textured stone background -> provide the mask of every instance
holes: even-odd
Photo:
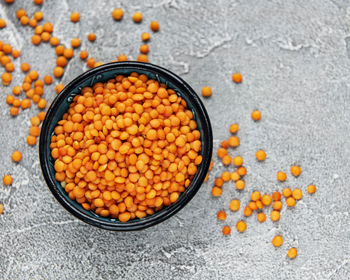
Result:
[[[168,68],[179,74],[199,92],[202,86],[210,85],[213,90],[213,97],[204,101],[212,121],[216,148],[220,140],[229,136],[227,128],[233,121],[241,125],[240,135],[242,145],[231,155],[242,154],[249,173],[246,177],[246,189],[241,193],[235,191],[233,184],[225,185],[223,196],[218,199],[211,198],[210,189],[214,178],[221,168],[214,155],[216,166],[209,182],[203,185],[196,197],[176,216],[155,227],[140,232],[122,233],[109,232],[89,226],[75,219],[57,203],[46,186],[40,171],[37,147],[29,148],[25,143],[30,117],[38,112],[33,109],[25,111],[16,118],[10,118],[5,98],[11,87],[1,87],[0,146],[2,158],[0,174],[11,173],[15,179],[12,187],[0,186],[0,200],[5,206],[5,212],[0,218],[0,279],[309,279],[350,279],[350,217],[349,166],[350,148],[349,140],[350,104],[350,2],[340,0],[274,0],[268,1],[250,0],[184,1],[180,0],[124,1],[52,1],[43,4],[44,19],[54,22],[54,33],[66,44],[75,36],[83,39],[82,47],[98,60],[109,62],[122,52],[135,59],[140,45],[140,33],[147,31],[150,20],[159,20],[162,31],[153,35],[150,44],[150,61]],[[238,234],[234,229],[228,238],[221,235],[222,222],[216,220],[216,211],[228,208],[228,202],[236,196],[245,204],[251,191],[271,192],[286,186],[305,188],[310,183],[317,184],[318,190],[314,196],[306,195],[292,210],[283,208],[280,222],[273,224],[270,220],[260,225],[254,217],[247,219],[248,229],[244,234]],[[32,1],[16,0],[15,4],[9,6],[1,2],[0,17],[7,19],[8,26],[0,32],[1,40],[10,42],[23,53],[15,64],[18,69],[21,62],[29,62],[42,76],[53,71],[55,57],[54,50],[47,44],[37,47],[30,44],[32,33],[31,27],[21,27],[14,12],[23,6],[31,16],[40,7],[32,5]],[[292,163],[301,164],[304,173],[297,179],[289,177],[285,184],[277,183],[275,177],[278,170],[288,170]],[[76,56],[69,63],[63,79],[65,84],[87,68]],[[122,7],[125,11],[124,21],[114,22],[109,14],[114,7]],[[17,166],[11,162],[10,155],[15,148],[23,151],[23,159]],[[280,248],[274,248],[270,243],[275,234],[282,234],[286,243]],[[254,154],[259,147],[267,151],[267,161],[257,164]],[[243,72],[244,82],[238,86],[232,83],[230,74],[235,71]],[[129,19],[134,11],[142,11],[145,20],[139,26]],[[255,108],[262,110],[262,120],[258,123],[251,122],[250,113]],[[285,255],[290,246],[298,247],[299,255],[295,260],[289,260]],[[237,213],[229,213],[227,223],[233,227],[242,214],[242,209]],[[81,21],[75,25],[69,21],[69,14],[74,11],[81,12]],[[46,89],[45,96],[50,101],[56,96],[53,85]],[[87,42],[86,34],[94,31],[99,39],[94,43]],[[12,86],[23,80],[23,74],[16,70]]]

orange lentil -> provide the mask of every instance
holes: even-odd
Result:
[[[280,211],[282,208],[282,202],[280,201],[274,201],[273,204],[273,209],[276,210]]]
[[[46,100],[44,99],[40,99],[37,105],[38,105],[38,108],[43,109],[46,107]]]
[[[13,116],[17,116],[19,112],[19,108],[17,107],[12,106],[10,109],[10,114]]]
[[[8,95],[6,98],[6,103],[10,105],[12,105],[14,101],[14,97],[12,95]]]
[[[94,67],[97,67],[103,65],[103,63],[101,62],[95,62]]]
[[[219,211],[217,214],[217,218],[218,220],[222,220],[222,221],[226,220],[226,212],[224,211]]]
[[[144,54],[147,54],[149,51],[149,46],[146,44],[144,44],[140,46],[140,52]]]
[[[28,75],[31,79],[33,81],[37,80],[39,77],[39,75],[37,71],[33,70],[29,72]]]
[[[43,79],[45,84],[49,85],[52,84],[53,80],[51,76],[49,75],[45,75]]]
[[[0,29],[1,29],[5,27],[6,27],[6,21],[4,19],[0,18]]]
[[[296,203],[296,202],[294,198],[290,196],[290,198],[289,196],[286,200],[286,203],[288,207],[294,207]]]
[[[261,112],[257,110],[254,110],[251,114],[252,119],[255,121],[257,121],[261,119]]]
[[[58,46],[60,42],[60,40],[56,37],[51,37],[49,43],[50,41],[50,45],[53,46]]]
[[[287,177],[286,173],[282,171],[278,171],[277,174],[277,180],[281,182],[282,182],[286,181]]]
[[[241,233],[245,231],[247,227],[246,223],[243,221],[241,220],[237,222],[236,227],[237,231]]]
[[[231,164],[232,162],[232,157],[229,155],[225,155],[222,159],[223,164],[227,166]]]
[[[56,67],[55,67],[53,71],[53,75],[57,78],[58,78],[62,77],[64,73],[64,69],[62,67],[58,66]]]
[[[125,55],[119,55],[117,58],[118,61],[127,61],[128,59],[129,58]]]
[[[141,40],[145,42],[149,40],[151,39],[149,38],[151,38],[149,33],[142,33],[141,36]]]
[[[292,166],[290,171],[293,176],[297,177],[301,174],[301,170],[300,166],[293,165],[295,166]]]
[[[43,18],[43,12],[39,11],[35,12],[33,16],[35,20],[36,19],[38,21],[42,20]]]
[[[303,194],[301,189],[297,188],[296,188],[292,191],[292,195],[295,200],[300,200],[302,198]]]
[[[283,245],[283,238],[279,235],[278,235],[274,237],[272,241],[273,246],[275,247],[279,247]]]
[[[80,52],[80,58],[83,60],[87,59],[88,55],[88,52],[85,50],[84,50]]]
[[[53,31],[53,24],[50,22],[46,22],[43,26],[43,30],[47,32],[52,33]]]
[[[245,187],[245,182],[242,180],[238,180],[235,182],[235,186],[237,190],[243,190]]]
[[[214,182],[214,185],[218,187],[221,187],[222,186],[224,182],[222,178],[216,178]]]
[[[32,146],[36,145],[37,141],[37,138],[35,136],[29,135],[28,135],[26,139],[27,144],[31,146]]]
[[[231,136],[230,138],[229,136],[228,142],[230,147],[236,148],[237,147],[240,145],[240,139],[236,136]]]
[[[137,61],[142,62],[148,62],[148,56],[144,54],[140,54],[137,58]]]
[[[280,212],[275,210],[274,210],[272,211],[271,212],[270,217],[273,222],[275,222],[279,220],[280,218]]]
[[[245,176],[247,173],[247,171],[245,167],[244,166],[240,166],[237,170],[237,173],[241,176]]]
[[[272,199],[270,195],[266,194],[262,196],[261,200],[264,206],[268,206],[272,203]]]
[[[37,5],[42,5],[44,0],[33,0],[33,3]]]
[[[235,123],[231,125],[229,129],[232,134],[236,134],[237,133],[239,129],[239,125],[236,123]]]
[[[12,51],[12,55],[14,59],[15,57],[15,59],[19,57],[20,57],[20,51],[16,49],[15,49],[13,50]]]
[[[218,187],[213,187],[211,193],[212,191],[212,195],[215,197],[221,196],[222,192],[222,189]]]
[[[11,156],[12,160],[15,162],[19,162],[21,160],[22,156],[21,152],[17,151],[14,151]]]
[[[57,84],[55,90],[56,88],[56,92],[59,93],[63,90],[64,86],[63,84]]]
[[[19,20],[23,15],[24,17],[26,15],[26,11],[24,9],[20,9],[16,11],[16,16]]]
[[[74,13],[71,13],[70,18],[71,21],[75,23],[79,21],[80,19],[80,13],[76,12],[72,12]]]
[[[2,55],[0,59],[2,66],[7,66],[5,65],[11,62],[11,61],[10,57],[6,55]]]
[[[13,106],[18,107],[22,106],[21,105],[21,100],[20,100],[16,98],[15,98],[13,102]]]
[[[64,57],[66,57],[68,59],[72,58],[74,56],[74,52],[73,49],[69,48],[65,48],[67,49],[64,49],[63,53]]]
[[[55,49],[56,55],[59,56],[63,55],[64,53],[64,51],[65,49],[63,45],[58,45]]]
[[[316,186],[314,185],[309,185],[307,188],[308,193],[310,194],[314,194],[316,191]]]
[[[259,209],[263,209],[264,205],[262,204],[261,200],[257,200],[259,201],[256,201],[257,208]]]
[[[297,254],[297,249],[293,247],[294,248],[291,248],[289,249],[287,254],[290,259],[292,259],[296,258]]]
[[[45,31],[46,32],[43,32],[40,36],[43,42],[48,42],[49,41],[51,37],[50,33]]]
[[[21,103],[21,108],[23,109],[27,109],[31,106],[31,102],[30,99],[23,99]]]
[[[258,213],[257,216],[257,220],[261,223],[265,222],[266,220],[266,215],[262,212],[260,213]]]
[[[203,87],[201,91],[202,95],[202,96],[206,97],[210,97],[212,95],[212,91],[210,87],[206,86],[207,87]]]
[[[46,113],[44,112],[39,112],[38,115],[37,115],[41,122],[42,121],[45,119]]]
[[[290,188],[284,188],[282,191],[282,195],[286,198],[290,197],[292,194],[292,192]]]
[[[251,195],[251,200],[257,202],[255,201],[260,200],[261,196],[261,193],[258,191],[254,191]]]
[[[13,72],[15,69],[14,64],[10,62],[11,63],[7,63],[5,67],[5,70],[8,72]]]
[[[232,172],[231,175],[231,180],[235,182],[239,180],[240,178],[240,174],[239,176],[238,172]]]
[[[132,17],[133,21],[136,23],[140,23],[142,20],[142,13],[138,12],[135,12]]]
[[[27,63],[22,63],[21,66],[21,70],[24,72],[28,72],[30,69],[30,65]]]
[[[9,54],[12,52],[12,46],[9,44],[3,44],[3,45],[2,49],[4,53]]]
[[[28,24],[30,20],[27,16],[22,16],[20,19],[20,21],[23,26],[28,25]]]
[[[255,202],[254,201],[250,201],[248,204],[248,207],[253,210],[257,210],[258,208]]]
[[[237,156],[233,158],[233,164],[238,167],[242,165],[243,163],[243,158],[241,156]]]
[[[66,57],[62,56],[58,56],[56,60],[56,65],[61,67],[65,67],[66,66],[68,62]]]
[[[244,216],[248,217],[251,216],[252,212],[252,209],[248,206],[246,207],[245,207],[243,212]]]
[[[35,27],[34,32],[36,35],[41,35],[44,31],[44,29],[42,25],[39,25]]]
[[[0,214],[3,214],[4,209],[4,205],[0,203]],[[15,0],[10,0],[12,1],[13,1]],[[9,1],[9,0],[5,0],[8,1]]]
[[[223,148],[219,148],[217,151],[217,155],[219,158],[223,158],[226,154],[227,156],[227,150]]]
[[[231,232],[231,228],[228,226],[224,226],[222,229],[222,231],[223,235],[228,236]]]
[[[227,149],[229,145],[228,141],[227,140],[223,140],[220,145],[222,148]]]
[[[12,184],[13,180],[12,176],[10,175],[5,175],[3,178],[3,182],[6,186],[10,186]]]
[[[32,18],[34,19],[30,19],[29,21],[29,25],[34,28],[36,27],[38,23],[36,19]]]
[[[81,44],[81,43],[80,39],[76,38],[73,38],[71,41],[71,46],[74,48],[78,48]]]
[[[95,59],[94,58],[90,58],[86,60],[88,61],[86,63],[88,67],[93,68],[95,64]]]
[[[92,42],[94,42],[96,39],[96,34],[92,33],[89,33],[87,36],[88,40]]]
[[[230,210],[235,212],[239,210],[240,208],[240,201],[238,199],[235,199],[231,200],[231,201],[229,205]]]
[[[35,35],[32,36],[32,43],[35,45],[39,45],[41,42],[41,37],[40,36],[35,34]]]
[[[159,23],[156,21],[152,21],[150,24],[150,29],[155,32],[159,31]]]
[[[241,83],[242,81],[242,75],[239,73],[234,73],[232,76],[232,78],[233,82],[237,83]]]
[[[265,151],[261,150],[258,150],[256,153],[256,159],[259,161],[264,161],[266,159],[266,155]]]
[[[2,79],[3,86],[4,85],[6,86],[10,84],[12,80],[12,76],[11,73],[4,72],[1,77]]]
[[[40,135],[40,128],[37,126],[34,126],[30,127],[29,131],[29,135],[36,137]]]
[[[224,171],[221,176],[222,180],[225,182],[226,182],[230,181],[231,177],[231,173],[228,171]]]
[[[117,8],[112,11],[112,16],[114,20],[118,21],[122,19],[124,14],[124,12],[121,8]]]
[[[281,193],[276,191],[277,192],[273,192],[272,197],[272,198],[274,201],[278,201],[281,200]]]

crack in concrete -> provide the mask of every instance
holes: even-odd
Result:
[[[206,49],[203,50],[205,51],[194,53],[195,52],[191,51],[190,55],[195,57],[198,58],[203,58],[208,56],[212,54],[217,50],[223,47],[227,44],[233,40],[234,39],[230,36],[227,36],[222,39],[218,41],[217,41]]]

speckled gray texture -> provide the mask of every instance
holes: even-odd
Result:
[[[213,96],[204,101],[212,121],[216,149],[220,140],[229,136],[227,127],[234,122],[240,123],[241,146],[232,155],[243,155],[248,171],[245,190],[239,194],[231,183],[225,185],[222,198],[213,199],[210,194],[211,184],[222,168],[215,155],[215,166],[210,179],[188,205],[174,217],[157,226],[140,232],[116,233],[97,229],[78,221],[59,205],[48,190],[41,174],[37,147],[29,148],[25,143],[30,117],[37,113],[36,109],[27,110],[16,118],[10,118],[5,98],[12,88],[1,87],[1,100],[0,137],[2,161],[0,174],[11,173],[15,179],[12,187],[0,186],[0,200],[5,206],[4,215],[0,215],[0,279],[318,279],[350,279],[350,194],[349,190],[350,124],[350,2],[338,0],[312,0],[234,1],[228,0],[206,1],[158,0],[146,1],[46,1],[42,8],[46,20],[53,21],[55,34],[67,45],[74,36],[82,39],[82,47],[98,60],[110,61],[123,52],[135,60],[140,42],[140,34],[148,29],[149,21],[156,20],[160,21],[161,31],[152,35],[150,61],[170,69],[179,74],[199,93],[202,86],[212,86]],[[312,197],[306,194],[293,210],[283,208],[281,221],[274,224],[269,220],[260,225],[254,216],[247,219],[248,228],[244,234],[238,234],[234,229],[235,222],[242,217],[242,209],[234,214],[227,209],[229,201],[236,196],[245,205],[252,190],[267,192],[281,190],[283,186],[300,187],[305,191],[309,183],[317,184],[318,190]],[[47,43],[36,47],[31,44],[32,28],[21,26],[15,16],[15,10],[24,7],[30,15],[39,8],[30,1],[16,0],[15,4],[8,6],[1,2],[0,16],[7,20],[7,27],[0,31],[0,38],[21,50],[22,56],[15,61],[16,68],[26,60],[42,75],[53,72],[55,52]],[[276,183],[277,170],[288,170],[292,163],[301,164],[304,173],[297,179],[290,176],[285,184]],[[63,80],[64,84],[87,69],[77,56],[69,62]],[[114,7],[121,7],[126,11],[122,22],[114,22],[109,14]],[[23,151],[23,160],[16,166],[9,156],[15,148]],[[285,242],[281,248],[274,248],[270,243],[275,234],[282,234]],[[255,151],[261,148],[267,151],[267,160],[261,164],[255,161]],[[143,24],[135,25],[130,18],[134,11],[142,11],[144,18]],[[255,124],[250,118],[250,112],[257,107],[262,111],[262,120]],[[231,75],[235,70],[243,73],[244,81],[239,85],[232,84]],[[297,247],[300,255],[294,260],[289,260],[285,254],[291,246]],[[81,12],[81,21],[75,25],[69,21],[69,14],[74,11]],[[227,222],[217,222],[216,212],[221,209],[228,211]],[[56,96],[53,85],[45,88],[45,97],[50,101]],[[234,227],[229,237],[222,237],[221,227],[226,224]],[[16,70],[11,87],[23,80],[23,74]],[[98,35],[95,43],[87,42],[86,34],[93,31]]]

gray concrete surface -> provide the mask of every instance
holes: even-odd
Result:
[[[23,53],[15,63],[17,70],[21,62],[29,62],[42,76],[53,71],[55,57],[54,50],[46,44],[35,47],[29,42],[33,32],[30,27],[21,27],[14,12],[23,6],[31,16],[34,11],[43,9],[45,19],[54,22],[54,33],[67,45],[74,36],[83,39],[82,47],[98,60],[108,62],[123,53],[135,59],[138,53],[141,33],[148,30],[150,20],[160,21],[161,31],[153,35],[150,44],[150,61],[168,68],[179,74],[199,92],[203,86],[212,86],[213,96],[204,101],[211,118],[216,148],[220,140],[229,136],[227,127],[234,122],[240,123],[241,146],[232,155],[243,154],[248,171],[245,190],[239,194],[231,183],[224,186],[223,196],[217,199],[211,198],[210,191],[215,175],[219,174],[222,167],[214,155],[215,167],[209,180],[190,203],[174,217],[157,226],[140,232],[124,233],[107,232],[87,225],[75,219],[58,204],[45,185],[38,162],[38,149],[28,147],[25,143],[30,118],[37,113],[36,109],[27,110],[16,118],[10,118],[5,100],[12,88],[1,86],[0,148],[2,159],[0,174],[11,173],[15,179],[12,187],[0,186],[0,200],[5,206],[4,214],[0,216],[0,279],[335,279],[350,279],[350,194],[349,190],[350,124],[350,2],[341,0],[237,1],[224,0],[212,1],[153,0],[149,1],[45,1],[43,8],[33,5],[32,1],[17,0],[13,5],[0,4],[0,17],[6,18],[8,26],[0,32],[1,40],[10,42]],[[228,210],[228,201],[237,196],[245,205],[252,190],[271,192],[286,186],[305,188],[312,182],[319,188],[314,196],[306,195],[293,210],[283,208],[281,222],[259,224],[255,217],[247,218],[248,230],[243,234],[238,234],[234,229],[235,222],[242,217],[242,210],[234,214]],[[289,177],[285,184],[277,183],[275,177],[278,170],[288,170],[292,163],[300,164],[304,173],[297,179]],[[64,84],[87,68],[76,56],[69,63],[63,79]],[[125,11],[124,21],[114,22],[109,14],[114,7],[122,7]],[[11,162],[10,155],[15,148],[23,152],[23,159],[17,166]],[[267,161],[257,164],[254,154],[259,147],[267,151]],[[274,248],[270,243],[275,234],[282,234],[285,242],[281,248]],[[144,18],[143,24],[135,25],[130,18],[134,11],[142,11]],[[239,85],[232,84],[231,75],[235,70],[243,73],[244,82]],[[250,113],[255,107],[262,111],[262,120],[258,123],[251,122]],[[290,246],[298,247],[299,256],[291,261],[285,256]],[[216,212],[222,209],[229,211],[227,222],[217,222]],[[81,12],[81,23],[70,23],[69,14],[74,11]],[[225,223],[233,227],[231,236],[223,237],[220,230]],[[45,97],[50,101],[56,96],[53,85],[46,88]],[[95,43],[87,42],[86,34],[93,31],[98,35]],[[16,70],[12,86],[23,80],[23,74]]]

